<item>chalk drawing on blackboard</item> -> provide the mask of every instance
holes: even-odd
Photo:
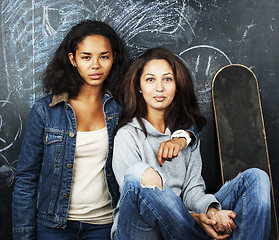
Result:
[[[15,169],[9,162],[4,155],[0,154],[0,187],[4,187],[8,186],[9,188],[13,182],[15,174]]]
[[[16,93],[20,99],[24,99],[31,107],[36,99],[43,96],[41,77],[42,73],[45,69],[50,58],[54,51],[62,40],[69,28],[84,19],[94,19],[104,21],[110,24],[120,35],[124,40],[127,45],[132,58],[136,57],[148,48],[160,45],[172,48],[178,45],[182,42],[188,46],[196,36],[194,31],[196,24],[199,20],[200,16],[199,12],[192,8],[187,0],[178,1],[174,0],[160,1],[123,1],[125,0],[113,1],[109,0],[97,1],[74,0],[69,3],[60,0],[56,1],[50,0],[41,1],[19,0],[12,1],[8,0],[3,0],[1,7],[2,29],[2,35],[6,76],[8,92],[8,96],[1,99],[9,100],[11,94]]]
[[[2,152],[8,149],[13,146],[13,145],[21,135],[22,131],[22,121],[20,115],[16,112],[14,104],[8,101],[4,100],[0,100],[0,152]]]
[[[214,74],[222,67],[232,63],[228,56],[224,52],[217,48],[212,46],[206,45],[197,45],[199,46],[194,46],[186,49],[181,52],[179,56],[185,63],[191,73],[196,93],[201,109],[205,116],[211,116],[212,111],[211,106],[209,106],[212,102],[211,89],[211,85]]]
[[[122,12],[117,10],[111,15],[112,19],[111,23],[116,30],[117,30],[128,46],[130,50],[132,58],[136,58],[140,54],[149,48],[156,47],[159,45],[163,45],[165,47],[172,46],[177,46],[180,41],[187,45],[189,45],[196,36],[194,30],[196,24],[200,17],[200,15],[185,1],[177,2],[179,1],[152,1],[148,2],[144,1],[136,1],[123,5],[116,4],[112,7],[115,9],[123,8]]]
[[[43,10],[43,26],[45,26],[44,31],[45,34],[50,35],[56,34],[57,32],[53,27],[50,22],[49,15],[49,11],[57,11],[57,10],[53,8],[49,8],[45,6],[43,8],[44,12]]]
[[[2,28],[1,28],[4,57],[5,71],[5,78],[2,79],[7,81],[7,96],[1,96],[2,99],[9,100],[12,93],[16,95],[19,100],[23,100],[31,107],[36,99],[43,96],[41,77],[51,56],[59,43],[61,42],[65,34],[73,24],[80,21],[93,14],[82,1],[76,1],[74,0],[70,3],[63,3],[63,1],[43,1],[17,0],[13,1],[7,0],[3,0],[1,6],[1,10]]]

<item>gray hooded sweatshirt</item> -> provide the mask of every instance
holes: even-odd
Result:
[[[182,200],[189,211],[199,213],[206,213],[207,210],[210,204],[214,203],[216,208],[221,209],[221,205],[212,194],[205,194],[205,184],[201,175],[202,163],[200,152],[200,141],[196,142],[191,146],[185,148],[180,151],[177,157],[170,162],[164,162],[163,167],[160,167],[157,158],[157,154],[159,147],[162,142],[170,140],[171,136],[171,131],[167,128],[165,133],[161,133],[147,121],[143,119],[147,132],[147,138],[135,117],[131,122],[119,129],[115,137],[112,164],[113,170],[121,191],[124,180],[124,176],[126,172],[130,167],[139,162],[143,162],[148,164],[161,174],[163,179],[168,185]],[[118,204],[114,212],[114,225],[112,229],[112,236],[117,226],[118,208]]]

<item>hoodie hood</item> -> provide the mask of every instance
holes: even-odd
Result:
[[[140,118],[142,119],[147,131],[147,135],[151,135],[155,137],[171,136],[171,132],[168,127],[167,129],[166,127],[165,133],[162,133],[157,130],[154,126],[145,119],[144,118]],[[143,131],[136,117],[134,117],[131,122],[127,123],[127,125],[129,125],[133,127],[142,131]]]

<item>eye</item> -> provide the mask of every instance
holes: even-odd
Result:
[[[153,78],[149,77],[151,78],[146,78],[147,83],[148,82],[150,82],[154,81],[154,78]]]
[[[171,77],[167,77],[163,79],[165,80],[164,81],[168,82],[172,81],[172,78]]]
[[[83,56],[82,59],[87,60],[91,59],[90,58],[89,56]]]
[[[104,55],[99,58],[103,59],[109,59],[109,56],[105,55]]]

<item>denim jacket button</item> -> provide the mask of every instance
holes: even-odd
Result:
[[[74,134],[76,133],[72,132],[68,135],[72,138],[76,135]]]
[[[64,198],[67,198],[68,196],[67,192],[66,194],[65,192],[63,195]]]
[[[71,169],[72,168],[72,164],[67,164],[67,168]]]
[[[68,110],[69,108],[69,106],[67,105],[65,105],[65,109]]]
[[[62,223],[58,223],[58,226],[61,227],[64,225]]]

